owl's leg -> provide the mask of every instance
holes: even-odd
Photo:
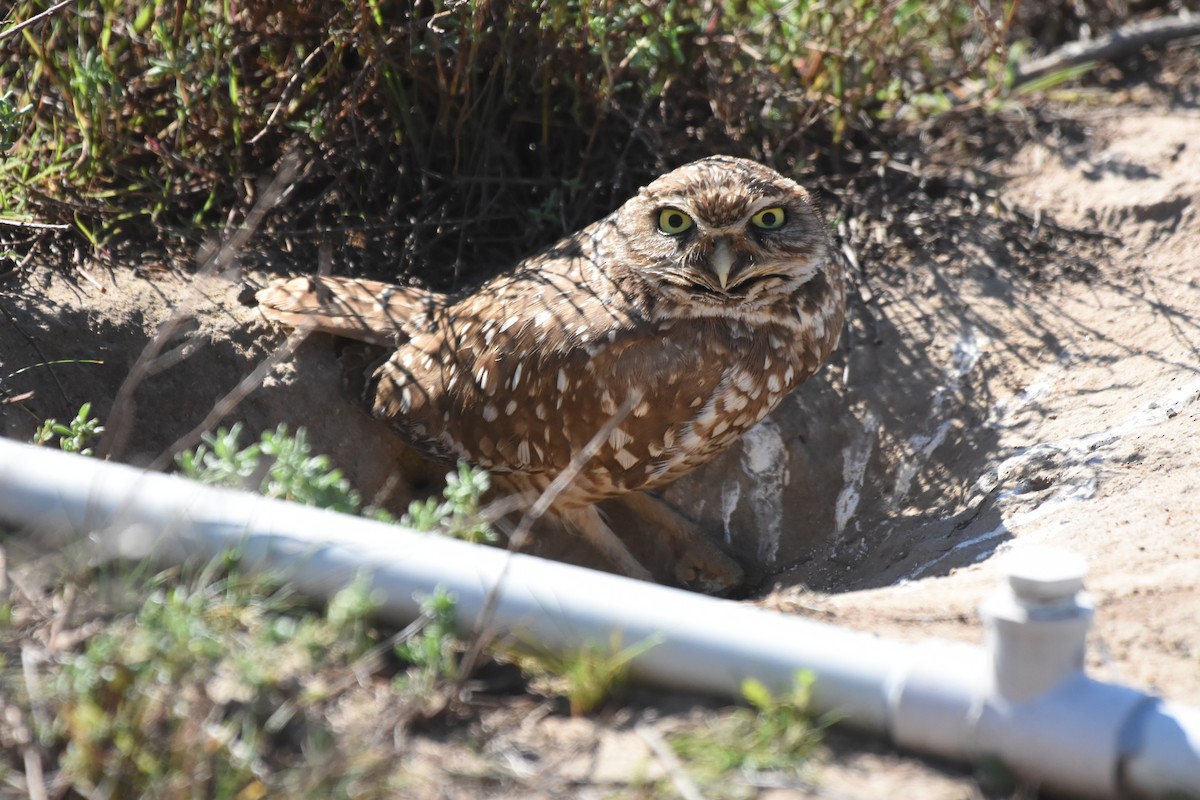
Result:
[[[560,515],[574,526],[592,546],[623,574],[640,580],[653,581],[653,576],[632,554],[620,539],[613,533],[595,505],[588,505],[583,507],[560,510]]]
[[[674,576],[680,585],[693,590],[711,594],[720,594],[739,585],[745,576],[741,566],[717,547],[695,524],[658,498],[641,492],[622,496],[621,502],[652,530],[661,533],[669,542],[674,555]]]

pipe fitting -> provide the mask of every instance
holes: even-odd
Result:
[[[1077,553],[1054,547],[1028,547],[1016,549],[1004,557],[1001,566],[1004,581],[981,605],[979,612],[985,627],[985,647],[990,658],[991,694],[1012,703],[1027,703],[1082,672],[1086,647],[1086,638],[1094,613],[1094,602],[1083,592],[1083,580],[1087,572],[1086,561]]]

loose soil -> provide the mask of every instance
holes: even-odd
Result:
[[[998,197],[978,200],[1022,209],[1036,235],[1072,234],[1060,275],[1016,276],[1005,243],[981,228],[951,253],[936,241],[938,228],[913,208],[908,221],[927,247],[901,249],[886,271],[864,263],[843,351],[831,365],[735,447],[665,492],[746,562],[753,582],[746,601],[906,640],[932,636],[981,641],[975,608],[998,581],[997,556],[1022,545],[1060,545],[1084,554],[1097,607],[1089,667],[1099,677],[1152,689],[1182,703],[1200,706],[1200,449],[1200,187],[1200,110],[1189,102],[1083,105],[1059,112],[1061,123],[984,169],[1005,178]],[[216,402],[284,339],[244,302],[263,272],[229,282],[151,264],[125,263],[66,271],[36,265],[0,284],[0,387],[8,398],[34,393],[0,406],[0,434],[26,441],[41,418],[68,418],[87,400],[111,427],[128,427],[117,457],[146,465],[203,421]],[[491,795],[624,790],[663,775],[645,730],[667,731],[707,712],[688,699],[635,693],[633,709],[594,719],[566,719],[558,708],[530,698],[514,699],[470,724],[489,744],[474,749],[461,738],[422,738],[409,755],[416,774],[486,776]],[[239,420],[254,432],[282,423],[308,428],[316,451],[328,453],[366,495],[398,509],[438,473],[406,450],[344,395],[329,340],[314,338],[275,368],[223,423]],[[810,786],[760,790],[760,797],[979,797],[978,777],[960,768],[902,757],[881,743],[835,734]],[[176,312],[189,317],[121,410],[112,403],[153,333]],[[559,543],[558,556],[572,556],[573,545]]]

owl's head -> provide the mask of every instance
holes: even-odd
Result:
[[[629,260],[635,270],[664,293],[685,301],[702,314],[766,306],[792,294],[832,263],[828,234],[809,193],[795,182],[753,161],[719,155],[694,162],[665,174],[646,186],[616,212],[616,226],[629,250]]]

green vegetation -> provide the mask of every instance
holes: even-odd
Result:
[[[95,246],[120,244],[123,235],[193,236],[247,208],[286,152],[299,155],[304,165],[290,202],[276,211],[275,241],[290,238],[311,252],[315,228],[340,225],[345,256],[447,282],[469,265],[488,265],[595,218],[638,183],[667,165],[716,150],[755,157],[791,173],[808,171],[813,152],[869,131],[883,119],[987,102],[1006,91],[1008,32],[1015,0],[991,8],[966,0],[909,2],[750,0],[723,5],[691,0],[539,0],[527,3],[448,2],[386,3],[321,0],[281,10],[269,3],[80,0],[17,30],[44,7],[38,0],[17,0],[0,26],[0,121],[0,213],[12,218],[68,225]],[[456,268],[453,277],[427,265]]]
[[[97,616],[82,623],[95,629],[76,650],[17,675],[13,662],[14,604],[0,596],[0,683],[26,739],[50,758],[62,783],[82,796],[148,798],[212,797],[233,800],[266,797],[390,797],[401,789],[404,773],[396,768],[391,739],[404,717],[346,711],[365,690],[363,681],[384,668],[387,647],[369,620],[377,604],[366,580],[356,580],[332,598],[323,612],[313,610],[272,577],[247,578],[238,573],[238,555],[231,553],[189,578],[172,569],[146,579],[127,576],[117,586],[93,577],[71,582],[71,597],[82,591]],[[248,447],[239,447],[240,425],[204,437],[204,444],[178,458],[183,473],[204,483],[254,489],[268,495],[350,513],[359,510],[359,497],[325,456],[312,456],[303,429],[291,437],[282,425]],[[425,709],[457,675],[457,654],[464,648],[454,634],[454,599],[440,591],[423,603],[423,614],[394,644],[395,655],[410,665],[391,681],[391,698],[401,708]],[[444,505],[428,511],[430,523],[472,519],[487,482],[465,467],[455,474]],[[102,431],[86,403],[68,426],[48,419],[37,432],[37,443],[57,442],[66,451],[90,455],[89,442]],[[486,530],[472,522],[473,536]],[[7,769],[0,758],[0,782]]]
[[[177,456],[177,462],[184,475],[202,483],[257,491],[266,496],[353,514],[359,511],[362,502],[340,470],[333,468],[328,457],[323,455],[313,456],[303,427],[292,437],[282,423],[275,431],[263,431],[258,443],[239,449],[241,423],[213,434],[204,434],[201,446]]]
[[[491,484],[488,474],[461,462],[456,472],[448,473],[442,501],[432,498],[422,501],[413,501],[400,523],[417,531],[438,531],[471,542],[493,544],[499,540],[482,509],[483,497]]]
[[[59,447],[64,451],[89,456],[93,454],[92,444],[97,440],[104,429],[98,420],[90,417],[91,403],[83,403],[76,416],[66,426],[53,419],[46,419],[34,434],[33,444],[46,445],[57,439]]]
[[[717,793],[713,797],[737,797],[739,789],[727,780],[732,773],[781,772],[794,776],[799,774],[820,743],[822,730],[836,720],[830,716],[814,721],[808,712],[813,676],[808,673],[799,673],[792,689],[781,696],[774,696],[760,681],[746,680],[743,684],[743,694],[750,706],[712,717],[705,730],[680,732],[669,738],[669,743],[701,785]]]
[[[84,796],[178,798],[191,797],[238,798],[267,796],[344,796],[353,782],[384,771],[386,751],[363,746],[369,736],[347,738],[337,727],[337,705],[358,682],[351,676],[379,668],[371,649],[377,638],[364,617],[372,608],[360,584],[353,584],[333,599],[324,615],[309,612],[269,582],[238,577],[235,558],[218,566],[234,568],[224,576],[215,575],[216,564],[186,585],[174,573],[161,574],[140,589],[146,598],[133,613],[116,616],[76,652],[65,655],[42,676],[43,705],[35,735],[42,747],[61,754],[60,766],[68,784]]]
[[[258,442],[244,447],[239,446],[243,426],[239,422],[230,428],[203,435],[201,445],[194,450],[181,453],[176,460],[183,474],[202,483],[256,491],[267,496],[352,514],[363,512],[361,497],[338,468],[334,468],[326,455],[313,455],[303,427],[291,436],[283,423],[273,431],[263,431]],[[442,500],[434,498],[412,502],[401,523],[416,530],[441,533],[476,543],[495,543],[498,539],[482,509],[483,497],[489,486],[488,474],[461,463],[455,472],[448,474]],[[392,521],[391,516],[382,510],[367,508],[366,514],[382,521]]]
[[[410,666],[392,682],[397,691],[424,699],[423,705],[431,707],[437,695],[437,687],[459,677],[459,656],[462,650],[462,643],[457,637],[454,617],[455,601],[453,596],[439,588],[434,594],[421,600],[422,615],[402,633],[401,639],[395,646],[395,654]]]
[[[632,661],[656,645],[659,639],[654,638],[623,648],[619,633],[614,632],[609,644],[589,644],[566,653],[556,653],[545,649],[534,643],[507,645],[499,649],[499,658],[513,661],[532,682],[532,688],[540,693],[564,698],[568,701],[571,714],[577,716],[593,712],[625,686]]]

